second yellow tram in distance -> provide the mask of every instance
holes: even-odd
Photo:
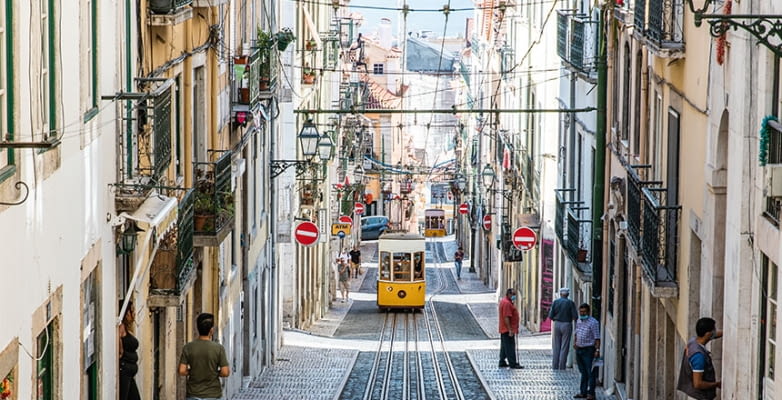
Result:
[[[446,226],[445,211],[442,209],[425,209],[424,232],[424,237],[442,237],[446,236]]]
[[[426,287],[425,254],[425,240],[421,235],[410,233],[386,233],[379,238],[378,245],[378,269],[377,292],[377,304],[380,309],[389,308],[401,308],[420,309],[424,308]]]

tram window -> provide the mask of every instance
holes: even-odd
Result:
[[[419,280],[423,279],[424,256],[424,252],[415,252],[414,255],[414,279]]]
[[[380,279],[386,279],[386,280],[390,279],[391,263],[391,253],[387,252],[380,252]]]
[[[411,257],[410,253],[406,253],[398,252],[399,253],[394,253],[393,257],[394,261],[393,278],[394,281],[410,281],[411,275],[410,273],[411,269]]]

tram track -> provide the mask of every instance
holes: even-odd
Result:
[[[426,264],[431,277],[424,306],[421,310],[384,310],[383,320],[375,353],[365,353],[363,357],[365,368],[360,374],[366,377],[360,380],[366,383],[361,394],[351,390],[352,394],[341,397],[347,399],[418,400],[453,399],[457,400],[487,398],[486,392],[481,384],[477,384],[471,365],[465,365],[464,360],[454,363],[446,345],[446,337],[437,312],[435,300],[436,296],[449,290],[449,282],[454,279],[447,275],[451,272],[446,268],[441,268],[441,262],[444,258],[444,250],[431,241],[431,261]],[[468,381],[468,390],[462,388],[460,375]],[[371,363],[367,362],[367,356],[371,356]]]

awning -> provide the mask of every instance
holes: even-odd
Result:
[[[134,252],[136,259],[134,274],[125,297],[117,319],[117,326],[122,322],[122,318],[127,308],[131,292],[136,290],[141,278],[146,272],[153,261],[159,245],[159,239],[163,237],[168,230],[174,227],[178,215],[177,198],[154,194],[145,200],[138,209],[131,214],[123,212],[119,216],[138,222],[139,227],[145,231],[139,233],[138,246]],[[152,252],[147,255],[147,250],[152,246]],[[146,260],[146,267],[142,269],[142,264]]]

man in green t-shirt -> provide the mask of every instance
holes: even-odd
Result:
[[[199,337],[184,346],[181,355],[178,373],[182,376],[187,376],[186,391],[186,400],[198,399],[203,400],[222,399],[222,388],[219,377],[229,377],[230,371],[224,347],[220,344],[212,341],[212,337],[214,329],[214,315],[203,313],[198,316],[196,321]]]

